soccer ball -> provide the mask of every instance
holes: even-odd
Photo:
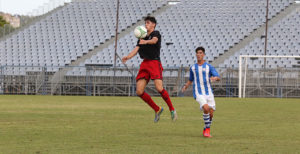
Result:
[[[139,39],[142,39],[146,37],[147,33],[147,29],[143,26],[139,26],[135,28],[134,33],[135,37]]]

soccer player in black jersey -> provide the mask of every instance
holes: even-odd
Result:
[[[149,16],[145,18],[145,26],[147,30],[147,36],[143,39],[138,40],[136,47],[126,56],[122,58],[122,62],[124,63],[133,57],[138,53],[143,60],[140,67],[136,80],[137,86],[136,91],[137,95],[147,103],[155,112],[155,117],[154,122],[158,122],[160,118],[160,114],[163,112],[163,108],[157,105],[152,99],[144,90],[150,79],[153,80],[157,91],[159,92],[167,104],[171,113],[171,118],[174,122],[177,118],[177,113],[173,106],[168,93],[163,87],[163,79],[162,74],[163,68],[160,59],[161,37],[160,33],[155,28],[157,23],[154,17]]]

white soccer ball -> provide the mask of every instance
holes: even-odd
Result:
[[[135,28],[134,33],[135,37],[139,39],[142,39],[146,37],[147,33],[147,29],[143,26],[139,26]]]

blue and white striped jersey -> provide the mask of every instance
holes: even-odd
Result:
[[[195,99],[196,99],[196,95],[213,95],[213,91],[211,87],[210,78],[211,77],[219,77],[219,75],[216,70],[213,66],[205,62],[204,64],[200,66],[197,63],[190,67],[190,75],[189,80],[193,82],[193,94]]]

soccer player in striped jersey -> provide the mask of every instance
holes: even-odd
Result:
[[[206,137],[212,137],[210,134],[210,128],[213,118],[213,112],[215,111],[216,107],[212,88],[211,87],[211,82],[219,81],[220,79],[219,75],[213,66],[205,62],[204,58],[205,56],[205,49],[202,47],[198,47],[196,50],[197,63],[190,67],[190,75],[189,79],[185,85],[183,86],[182,91],[183,93],[189,86],[189,85],[193,83],[193,95],[196,101],[200,104],[200,108],[203,112],[204,125],[203,136]]]

